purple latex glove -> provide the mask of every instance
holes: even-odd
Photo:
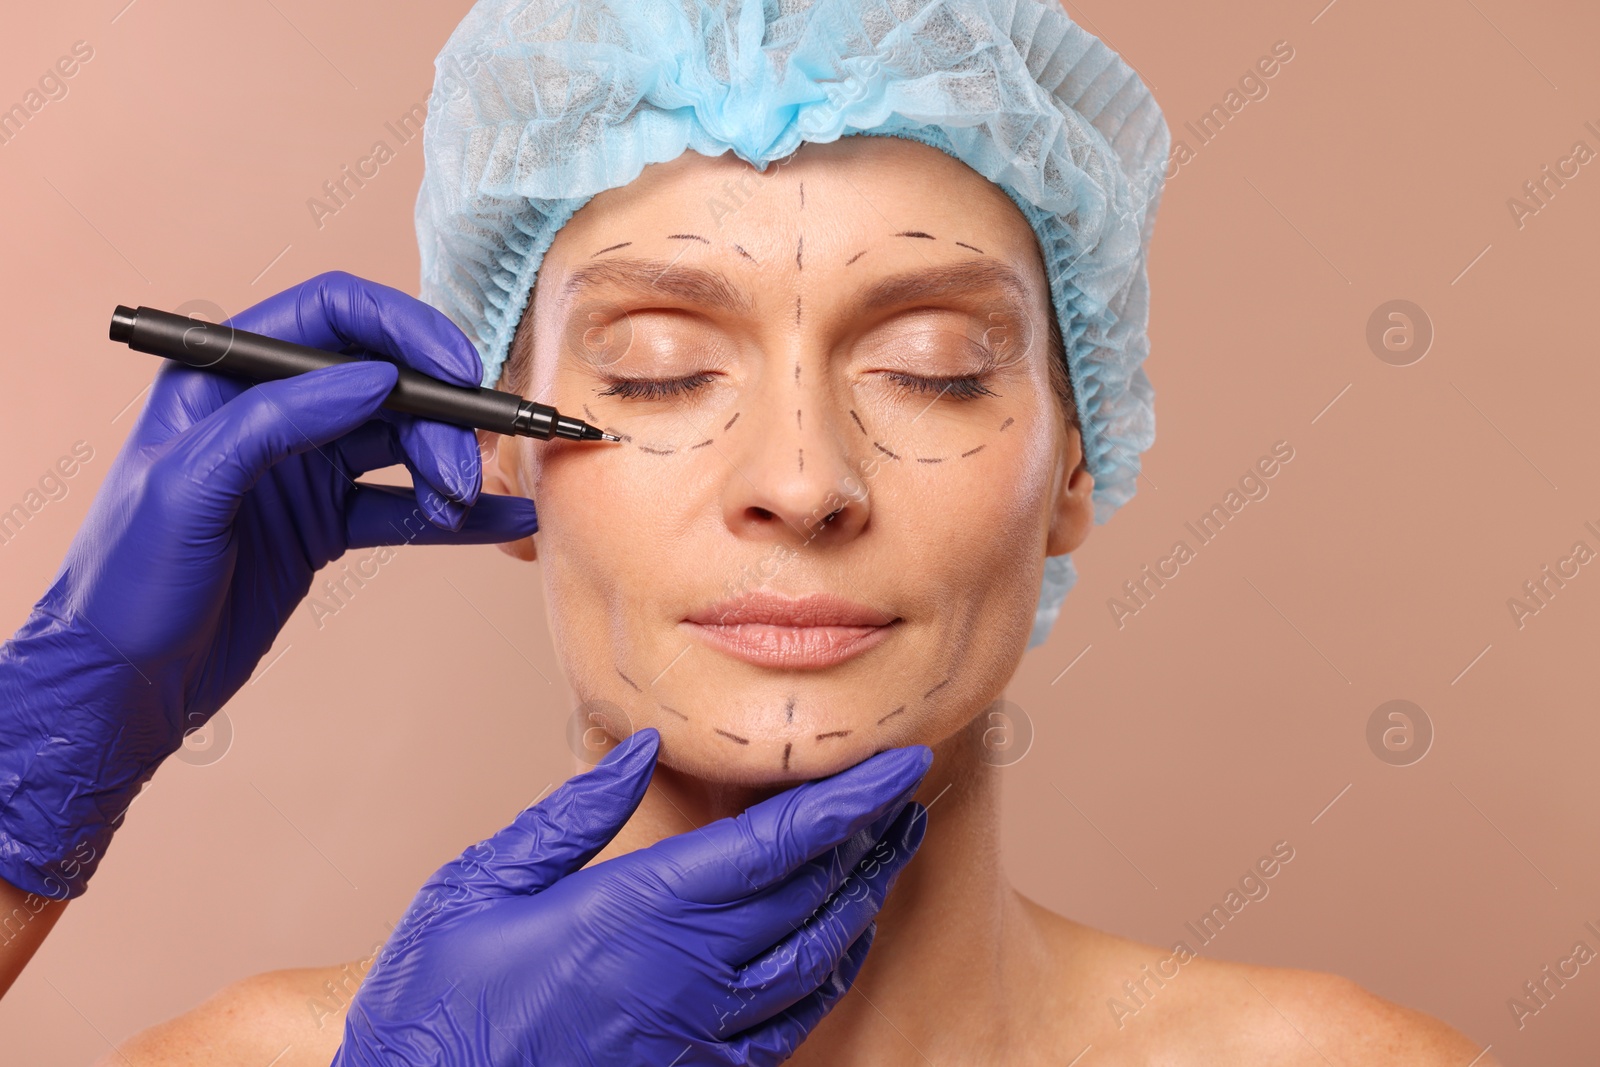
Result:
[[[201,727],[246,681],[310,586],[315,572],[350,549],[383,545],[500,542],[528,535],[538,526],[531,500],[480,495],[481,461],[472,430],[378,409],[397,380],[396,362],[459,385],[478,385],[482,366],[470,341],[442,313],[398,290],[334,271],[275,295],[228,321],[239,328],[318,348],[375,358],[259,385],[165,360],[138,422],[113,464],[53,583],[13,639],[0,648],[0,877],[27,891],[54,898],[80,895],[132,798],[189,731]],[[418,491],[361,485],[357,475],[401,461],[410,469]]]
[[[867,953],[884,898],[922,839],[927,811],[911,799],[933,757],[924,745],[890,750],[829,778],[800,784],[735,816],[583,869],[626,822],[643,796],[655,763],[659,735],[646,728],[498,833],[439,870],[422,888],[352,1000],[334,1067],[477,1067],[776,1064],[788,1058],[851,985]]]

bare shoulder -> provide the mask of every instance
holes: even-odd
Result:
[[[342,1036],[345,1010],[359,982],[359,964],[275,971],[253,976],[228,986],[188,1012],[139,1033],[97,1062],[95,1067],[222,1067],[233,1064],[280,1067],[328,1067],[337,1051]]]
[[[1072,1019],[1079,1046],[1091,1041],[1097,1063],[1158,1063],[1175,1067],[1261,1064],[1323,1066],[1330,1062],[1356,1067],[1500,1067],[1489,1053],[1442,1021],[1375,995],[1350,980],[1331,974],[1230,962],[1201,956],[1183,942],[1164,948],[1125,939],[1071,921],[1027,901],[1045,941],[1059,962],[1063,995],[1055,1005],[1060,1017]]]

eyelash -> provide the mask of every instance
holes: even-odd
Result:
[[[688,393],[713,380],[714,375],[702,372],[679,379],[613,379],[611,387],[597,394],[603,396],[616,396],[626,399],[659,400]],[[887,377],[906,390],[920,394],[947,395],[957,400],[971,400],[983,395],[992,396],[997,395],[985,385],[987,375],[964,376],[945,378],[922,377],[896,372],[886,372]]]

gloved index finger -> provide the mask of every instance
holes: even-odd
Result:
[[[442,312],[405,292],[340,271],[332,270],[260,302],[228,320],[228,325],[328,351],[341,351],[353,345],[434,377],[463,386],[479,386],[483,373],[482,362],[472,342]]]
[[[911,746],[882,752],[829,778],[807,782],[755,805],[738,816],[719,820],[702,828],[662,840],[647,850],[669,888],[681,899],[706,904],[728,903],[775,885],[813,858],[845,841],[889,811],[908,802],[931,763],[933,753],[925,746]]]

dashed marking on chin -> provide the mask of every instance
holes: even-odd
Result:
[[[740,412],[736,412],[734,416],[724,425],[724,433],[737,421],[740,416]]]
[[[842,730],[820,733],[815,736],[815,740],[819,743],[826,740],[845,737],[852,733],[851,729]]]
[[[670,713],[686,721],[690,721],[688,716],[674,708],[663,704],[657,704],[661,709]]]
[[[899,460],[901,457],[887,448],[875,440],[873,443],[878,450],[891,457],[892,459]]]
[[[927,700],[934,693],[948,684],[952,679],[948,677],[926,692],[925,692],[922,699]]]
[[[749,739],[719,728],[714,728],[714,733],[741,745],[749,745]]]
[[[790,765],[790,758],[792,747],[792,743],[786,742],[784,748],[782,759],[782,770],[787,771]]]
[[[590,258],[594,258],[602,254],[622,248],[630,246],[632,241],[616,244],[600,250],[592,254]]]
[[[960,241],[953,242],[958,246],[966,248],[980,254],[986,254],[980,249]]]
[[[621,671],[620,667],[616,667],[616,672],[619,676],[626,683],[636,692],[642,692],[639,686],[625,674]]]
[[[787,700],[785,710],[786,718],[786,722],[792,723],[797,699],[794,695],[790,695]]]
[[[676,240],[694,240],[708,245],[712,243],[706,238],[695,234],[684,233],[680,234],[674,234],[668,235],[667,239]]]
[[[906,711],[906,705],[901,705],[881,718],[877,720],[877,725],[882,725],[889,719],[894,717]]]

